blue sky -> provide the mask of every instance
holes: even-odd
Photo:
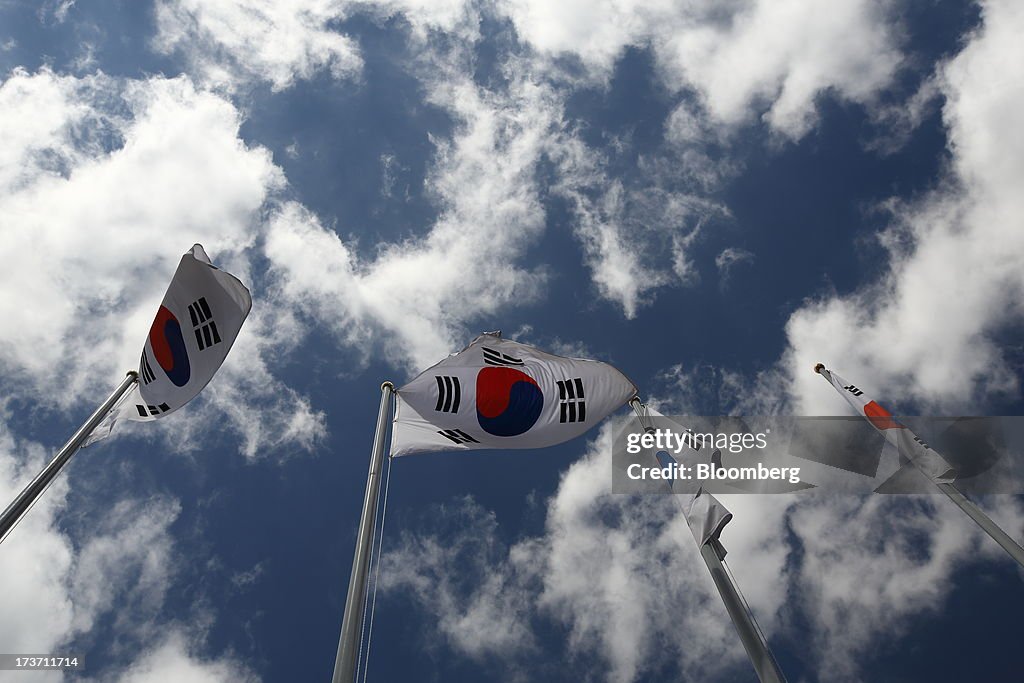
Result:
[[[1024,135],[1021,130],[1024,11],[1010,0],[986,2],[590,2],[341,1],[163,0],[154,3],[0,2],[0,315],[0,497],[8,501],[131,367],[177,260],[194,242],[251,286],[254,309],[222,372],[194,404],[158,424],[119,425],[114,437],[82,452],[0,549],[0,651],[85,653],[88,681],[326,680],[332,669],[381,380],[401,383],[487,329],[556,352],[615,363],[665,414],[847,414],[846,404],[810,369],[821,360],[904,414],[1021,415]],[[609,423],[580,439],[541,451],[414,455],[394,463],[368,680],[736,681],[754,678],[673,500],[612,495]],[[942,498],[741,496],[726,502],[736,515],[723,535],[731,565],[791,681],[1018,681],[1016,618],[1024,604],[1022,573]],[[1024,537],[1021,496],[995,496],[979,502],[1014,536]]]

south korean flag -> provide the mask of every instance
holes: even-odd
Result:
[[[139,363],[137,385],[95,431],[87,445],[107,436],[116,420],[125,418],[136,421],[151,421],[169,415],[197,396],[213,377],[224,361],[253,304],[249,291],[238,279],[214,266],[201,245],[196,244],[181,259],[145,340]]]
[[[424,451],[508,448],[538,448],[556,444],[579,436],[636,395],[636,386],[613,366],[598,361],[570,358],[550,354],[530,346],[501,338],[499,333],[487,333],[478,337],[462,351],[448,357],[397,390],[391,455],[398,456]]]
[[[935,483],[951,483],[956,480],[957,472],[944,458],[929,447],[908,428],[897,420],[890,412],[865,393],[860,387],[844,379],[834,372],[820,366],[815,369],[823,374],[846,401],[881,433],[889,444],[896,448],[901,460],[910,462]]]

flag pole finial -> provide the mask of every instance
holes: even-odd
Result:
[[[814,366],[814,370],[817,374],[821,374],[821,370],[825,369],[825,365],[824,364],[819,362]]]
[[[385,390],[385,388],[389,389],[394,392],[395,388],[394,384],[390,381],[384,381],[381,385],[381,391]]]

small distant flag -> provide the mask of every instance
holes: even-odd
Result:
[[[224,361],[251,308],[252,302],[248,289],[234,276],[215,267],[201,245],[197,244],[182,256],[145,341],[139,364],[139,383],[93,433],[86,445],[102,439],[109,433],[117,419],[123,418],[138,421],[150,421],[169,415],[197,396],[213,377]]]
[[[937,453],[929,447],[908,428],[895,419],[889,411],[865,394],[863,390],[821,365],[817,365],[815,370],[824,376],[848,403],[880,432],[891,445],[897,447],[901,456],[913,463],[924,474],[935,483],[952,483],[956,478],[957,474],[955,469]]]
[[[424,451],[508,448],[538,448],[556,444],[578,436],[636,395],[636,386],[613,366],[598,361],[568,358],[547,353],[530,346],[501,338],[499,333],[488,333],[480,336],[462,351],[448,357],[396,391],[397,396],[391,454],[398,456]]]

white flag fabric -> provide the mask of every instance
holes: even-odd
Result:
[[[124,418],[136,421],[150,421],[165,417],[189,402],[208,384],[224,361],[251,308],[252,300],[249,291],[238,279],[214,266],[201,245],[197,244],[182,256],[146,339],[140,359],[138,383],[87,440],[88,445],[108,435],[116,420]]]
[[[844,379],[832,371],[823,368],[822,372],[834,387],[858,413],[865,417],[885,438],[890,444],[898,448],[900,456],[912,462],[923,474],[936,483],[952,483],[956,478],[956,470],[944,459],[920,439],[908,428],[896,420],[891,413],[864,393],[860,388]]]
[[[602,362],[553,355],[530,346],[501,338],[499,333],[487,333],[478,337],[465,349],[446,358],[397,390],[390,455],[401,456],[424,451],[540,448],[560,443],[580,435],[636,395],[636,386],[614,367]]]
[[[683,504],[684,513],[688,525],[698,545],[703,545],[713,540],[718,540],[722,531],[727,523],[732,520],[732,513],[719,501],[711,494],[700,488],[697,493]]]

